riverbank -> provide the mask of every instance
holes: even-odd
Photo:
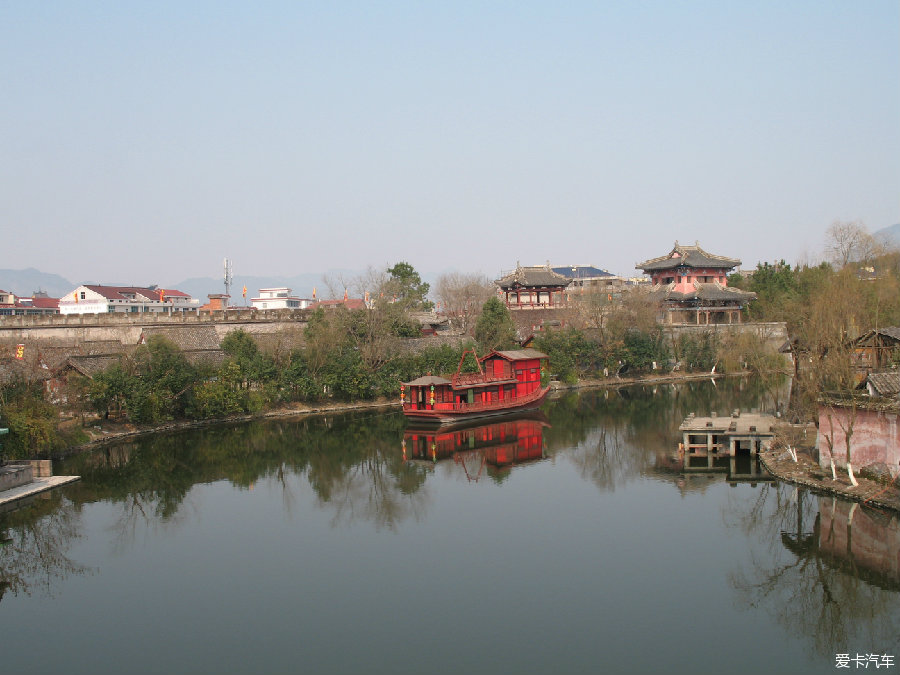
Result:
[[[88,441],[53,452],[52,458],[57,459],[105,445],[133,438],[162,433],[227,424],[235,424],[258,420],[338,413],[375,409],[385,409],[397,406],[397,401],[392,399],[378,399],[374,401],[340,402],[329,402],[318,405],[295,403],[258,413],[237,415],[199,420],[188,420],[174,421],[159,425],[143,426],[127,423],[99,419],[83,427],[84,433],[89,437]],[[583,379],[574,384],[552,383],[551,396],[570,390],[601,388],[615,388],[646,384],[650,385],[750,375],[747,373],[724,374],[696,373],[660,374],[631,377],[615,377],[596,379]]]
[[[781,451],[768,451],[760,453],[760,461],[767,470],[779,480],[807,488],[817,493],[830,495],[859,503],[864,506],[900,513],[900,489],[893,484],[888,485],[857,476],[857,486],[853,486],[846,471],[838,470],[836,479],[832,478],[830,469],[823,469],[810,455],[798,451],[796,463],[787,451]]]

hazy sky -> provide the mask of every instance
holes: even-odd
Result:
[[[900,4],[896,0],[824,1],[418,2],[105,2],[6,0],[0,6],[0,268],[33,267],[71,279],[169,284],[194,276],[219,276],[223,257],[233,258],[236,274],[288,275],[408,261],[421,271],[480,271],[492,277],[517,263],[590,264],[631,275],[636,262],[668,252],[676,238],[743,261],[816,259],[821,253],[826,228],[835,220],[862,220],[873,231],[900,221]]]

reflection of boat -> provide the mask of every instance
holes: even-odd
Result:
[[[426,460],[434,462],[451,458],[462,466],[470,480],[477,480],[486,464],[497,467],[504,467],[543,458],[543,428],[549,426],[547,419],[539,410],[488,424],[424,429],[409,428],[405,431],[402,446],[404,460]]]
[[[548,358],[546,354],[533,349],[494,351],[476,360],[478,373],[462,373],[461,368],[468,352],[475,354],[474,349],[464,352],[455,375],[450,380],[429,374],[409,382],[401,383],[401,407],[405,415],[418,423],[445,424],[465,420],[481,419],[539,407],[550,389],[541,384],[542,362]]]

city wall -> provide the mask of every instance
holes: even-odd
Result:
[[[225,311],[175,313],[171,314],[153,313],[123,313],[67,315],[0,316],[0,343],[11,344],[36,341],[60,344],[101,341],[116,341],[130,345],[137,344],[143,330],[148,327],[213,325],[220,337],[239,328],[249,333],[273,333],[288,323],[304,326],[310,315],[310,310],[223,310]]]

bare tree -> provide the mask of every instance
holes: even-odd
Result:
[[[880,252],[881,247],[875,238],[869,233],[867,228],[863,222],[858,220],[853,222],[834,221],[826,232],[826,255],[837,269],[842,269],[851,263],[863,263],[871,262]]]
[[[441,304],[442,311],[450,320],[452,325],[465,333],[474,325],[484,303],[496,293],[496,286],[483,274],[472,273],[466,274],[454,272],[442,275],[438,278],[436,286],[437,297]]]

